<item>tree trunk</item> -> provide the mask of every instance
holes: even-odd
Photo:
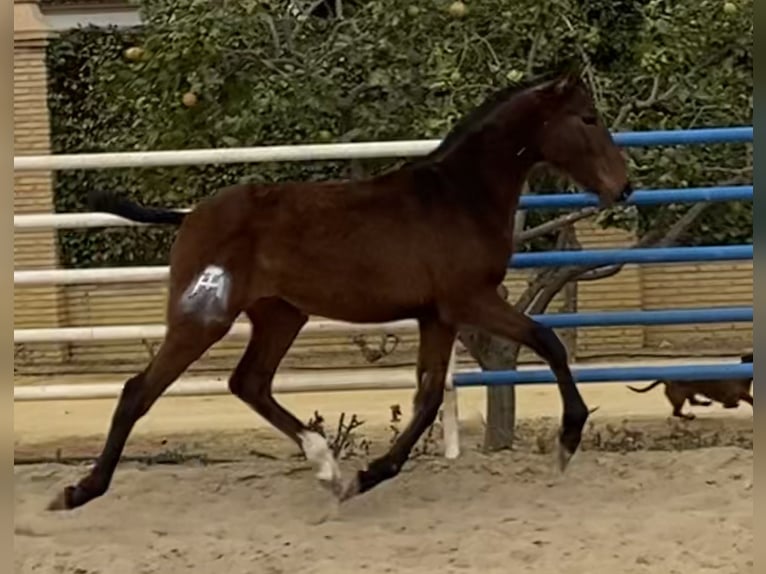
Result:
[[[515,432],[515,397],[515,385],[510,385],[494,385],[487,387],[486,404],[487,415],[484,434],[483,449],[488,452],[512,448]],[[503,370],[512,370],[516,368],[516,361],[509,358]]]
[[[561,312],[566,313],[576,313],[578,306],[578,284],[575,280],[566,284],[563,290],[563,294],[564,300]],[[576,358],[577,344],[577,328],[562,329],[561,335],[562,341],[567,349],[569,360],[573,362]]]
[[[514,385],[495,385],[487,387],[487,416],[484,437],[484,450],[492,451],[511,448],[514,436],[515,420],[515,390]],[[490,336],[483,332],[472,328],[463,327],[459,333],[459,338],[468,351],[477,361],[482,370],[489,371],[511,370],[515,368],[520,347],[517,343]]]

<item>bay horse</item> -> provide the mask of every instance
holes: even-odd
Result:
[[[631,192],[626,161],[596,110],[591,94],[577,74],[565,73],[501,89],[461,120],[430,154],[381,175],[357,181],[293,182],[270,184],[241,184],[222,188],[188,212],[145,207],[110,193],[90,193],[91,208],[141,222],[180,226],[170,253],[170,276],[166,315],[167,331],[161,346],[146,368],[126,382],[116,406],[103,450],[88,474],[76,484],[60,491],[47,507],[52,510],[74,509],[106,493],[133,425],[195,360],[224,336],[242,312],[252,324],[250,340],[229,381],[230,391],[296,443],[316,469],[317,477],[340,500],[362,493],[397,475],[423,432],[434,422],[442,402],[448,363],[459,325],[469,325],[528,346],[549,364],[555,376],[564,406],[558,439],[562,472],[579,445],[589,411],[574,382],[564,346],[554,332],[513,308],[497,293],[512,252],[513,222],[523,184],[532,166],[545,161],[599,197],[605,207],[626,199]],[[311,315],[355,323],[384,322],[412,318],[419,323],[419,343],[413,416],[389,450],[343,484],[339,467],[324,439],[282,406],[272,396],[272,381],[280,362]]]

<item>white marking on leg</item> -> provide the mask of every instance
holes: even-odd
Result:
[[[199,315],[206,321],[224,320],[227,314],[231,283],[231,278],[227,271],[218,265],[209,265],[197,277],[184,292],[181,298],[182,309],[187,313],[194,313]]]
[[[303,451],[309,461],[313,463],[317,469],[317,478],[322,481],[333,483],[340,480],[340,469],[327,443],[326,439],[316,432],[310,431],[305,431],[299,434]]]

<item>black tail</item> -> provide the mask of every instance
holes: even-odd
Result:
[[[655,387],[666,382],[667,381],[661,380],[657,380],[652,383],[646,387],[640,389],[629,385],[626,385],[629,389],[635,392],[639,393],[643,393],[647,392],[651,390]]]
[[[146,207],[108,192],[98,191],[91,191],[88,195],[88,207],[91,211],[110,213],[139,223],[180,225],[187,213],[168,209]]]

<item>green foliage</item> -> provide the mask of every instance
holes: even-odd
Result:
[[[752,0],[735,0],[736,14],[724,13],[721,0],[487,0],[467,3],[468,13],[460,18],[449,15],[447,0],[372,0],[344,5],[343,19],[293,17],[278,0],[211,1],[207,0],[144,0],[140,5],[144,26],[131,30],[85,28],[71,31],[52,41],[49,48],[50,103],[54,149],[59,152],[150,150],[429,138],[442,137],[454,122],[493,90],[530,73],[542,73],[574,59],[582,62],[607,120],[621,119],[619,129],[661,129],[752,124]],[[57,210],[80,211],[88,188],[111,189],[155,205],[188,206],[227,184],[242,180],[257,181],[311,180],[352,176],[352,168],[374,174],[401,162],[378,160],[361,162],[321,162],[59,172],[56,185]],[[730,145],[630,151],[636,176],[641,187],[677,187],[751,181],[752,147]],[[70,230],[61,234],[63,262],[70,266],[149,264],[166,262],[173,230],[151,229]],[[749,204],[716,206],[686,238],[691,244],[752,241],[752,211]],[[605,224],[646,228],[664,224],[689,206],[649,210],[618,210],[603,219]],[[654,106],[640,105],[650,94],[656,77],[661,98]],[[534,181],[534,189],[553,191],[553,179],[549,175]],[[196,94],[197,104],[187,108],[182,99],[187,92]],[[130,46],[144,51],[134,60],[124,54]],[[532,213],[532,225],[552,213]]]

